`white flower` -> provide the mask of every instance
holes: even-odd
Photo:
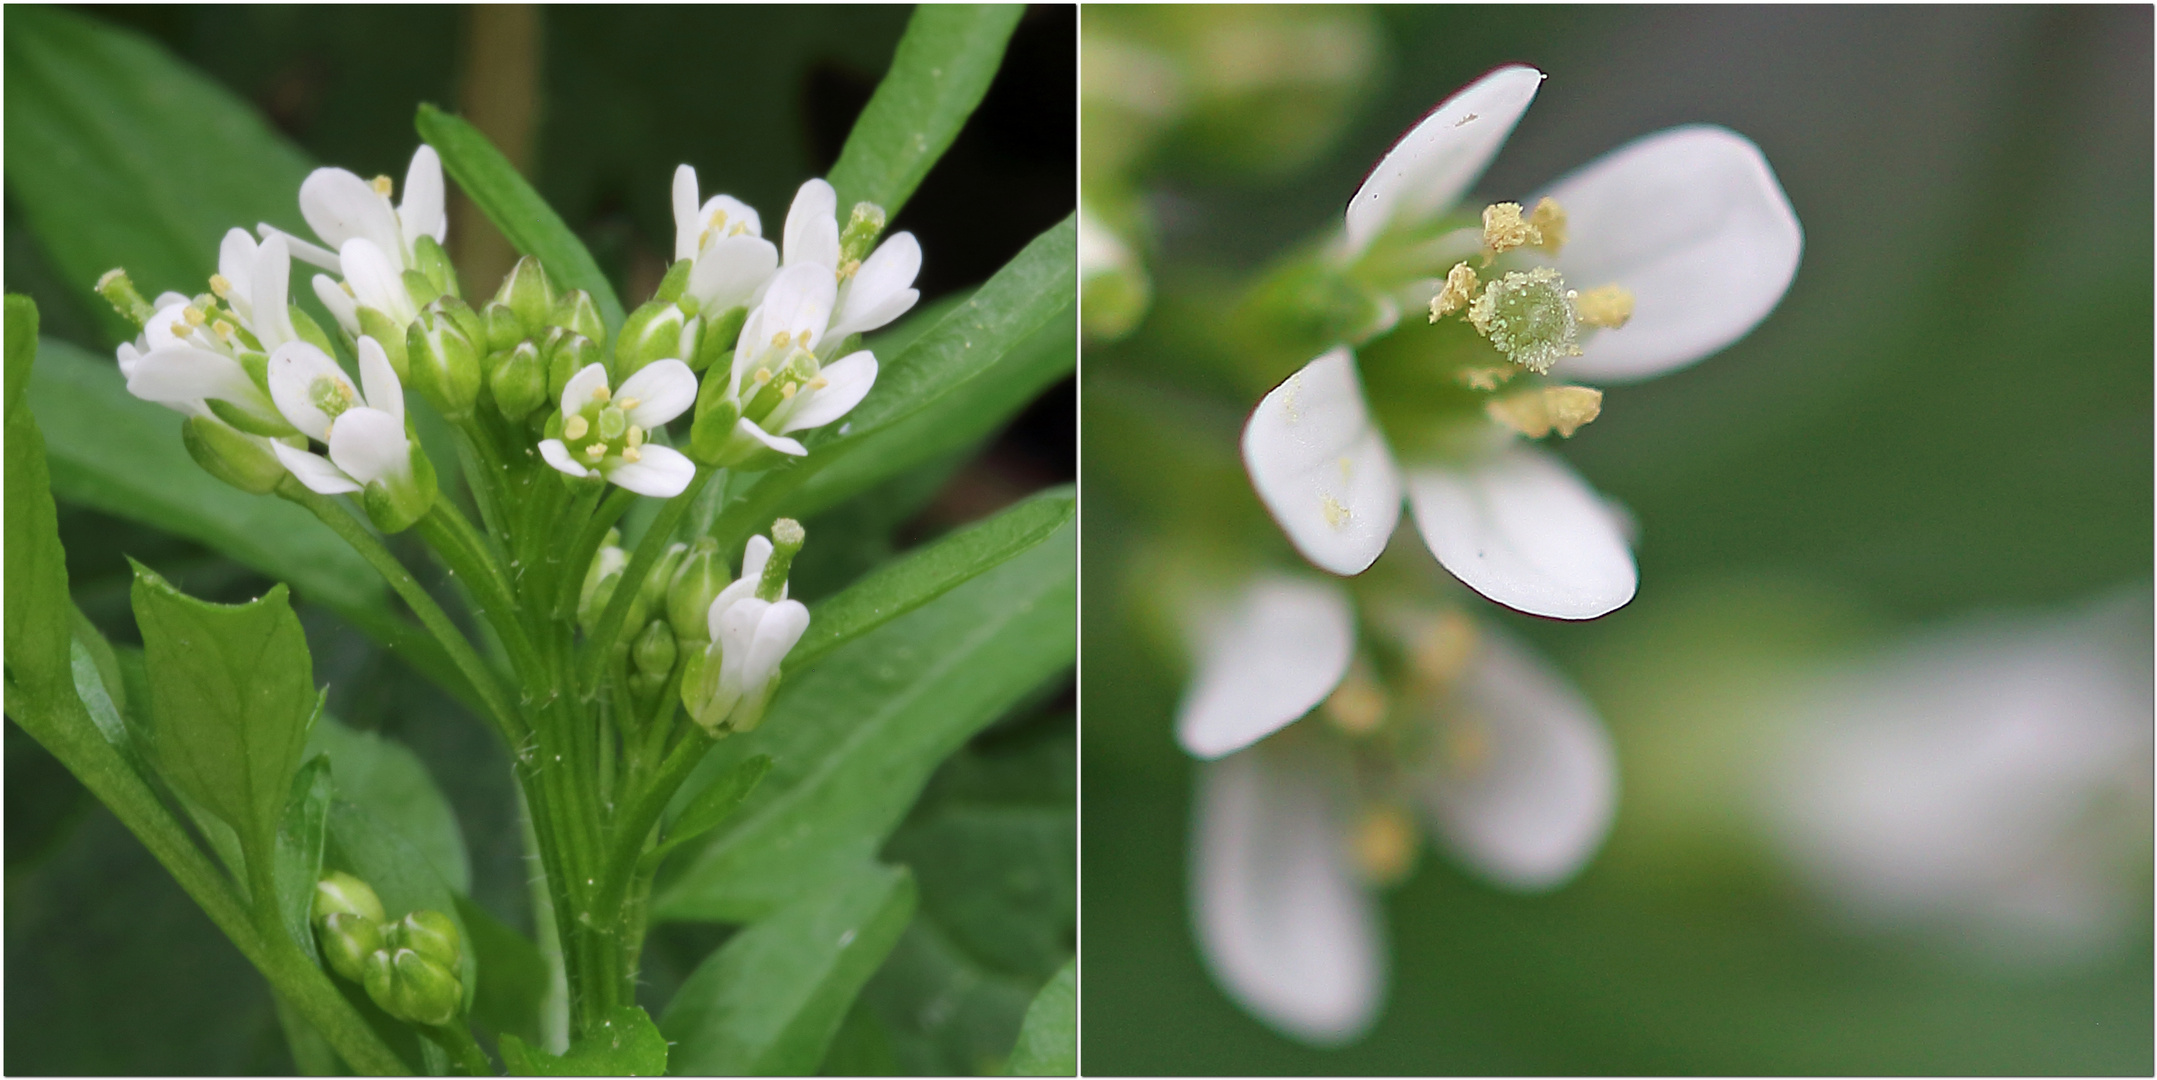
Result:
[[[1441,844],[1474,871],[1502,886],[1527,890],[1552,889],[1572,876],[1599,847],[1615,808],[1615,771],[1611,746],[1592,709],[1555,673],[1525,650],[1456,617],[1420,624],[1409,649],[1428,687],[1390,701],[1355,664],[1354,610],[1339,584],[1275,576],[1259,579],[1197,627],[1197,669],[1178,715],[1178,738],[1187,750],[1205,759],[1194,801],[1192,903],[1205,960],[1230,997],[1273,1027],[1310,1043],[1335,1044],[1358,1038],[1378,1016],[1386,979],[1384,928],[1371,888],[1403,877],[1414,861],[1418,815]],[[1326,722],[1289,725],[1322,703]]]
[[[879,370],[873,353],[862,349],[827,365],[817,361],[817,347],[825,340],[836,289],[832,272],[818,263],[784,267],[775,275],[761,303],[745,319],[729,373],[728,400],[738,403],[739,413],[726,459],[765,449],[789,456],[804,456],[806,449],[788,433],[830,424],[852,410],[872,388]]]
[[[559,471],[578,478],[598,474],[632,492],[667,499],[681,493],[694,477],[695,464],[672,448],[645,442],[648,432],[676,418],[693,404],[697,393],[696,377],[681,360],[661,359],[638,370],[625,381],[618,396],[610,392],[605,366],[596,362],[575,373],[564,387],[560,403],[560,437],[546,439],[538,445],[545,460]]]
[[[2150,848],[2152,713],[2148,595],[2091,614],[2042,620],[1993,620],[1926,635],[1824,676],[1796,707],[1778,752],[1763,759],[1762,807],[1782,850],[1816,891],[1862,925],[1936,932],[1963,948],[2028,963],[2064,963],[2100,957],[2148,917],[2147,868]]]
[[[1334,259],[1420,266],[1425,275],[1385,302],[1388,312],[1432,296],[1432,319],[1461,312],[1493,346],[1495,366],[1457,372],[1473,388],[1492,392],[1522,370],[1555,376],[1635,381],[1689,364],[1739,339],[1777,303],[1795,273],[1803,236],[1786,199],[1758,148],[1734,133],[1702,125],[1670,129],[1622,147],[1553,185],[1526,216],[1519,204],[1493,204],[1479,228],[1435,229],[1432,223],[1467,191],[1524,112],[1543,76],[1516,65],[1496,71],[1439,105],[1386,155],[1351,201]],[[1321,568],[1349,576],[1373,563],[1397,525],[1404,496],[1428,546],[1450,573],[1492,600],[1533,614],[1566,619],[1593,618],[1629,602],[1638,583],[1622,518],[1553,455],[1517,444],[1515,435],[1569,434],[1599,412],[1601,395],[1588,388],[1553,383],[1491,397],[1483,415],[1432,418],[1446,437],[1420,440],[1415,457],[1400,462],[1371,414],[1354,356],[1345,345],[1326,352],[1264,397],[1243,433],[1244,460],[1258,494],[1300,552]],[[1487,283],[1465,259],[1481,252]]]
[[[742,733],[756,727],[778,685],[780,665],[809,625],[810,617],[805,605],[786,597],[787,587],[783,580],[770,600],[757,595],[775,548],[771,540],[758,535],[747,542],[740,577],[721,591],[708,608],[707,621],[710,643],[683,672],[682,694],[695,721],[715,734],[723,729]],[[787,557],[801,545],[799,525],[782,520],[773,531],[787,547]]]
[[[715,195],[699,205],[697,176],[691,165],[683,164],[677,168],[672,185],[672,203],[676,227],[675,260],[695,259],[684,293],[696,299],[702,312],[714,315],[749,303],[764,288],[778,264],[778,250],[762,237],[760,217],[754,209],[728,195]]]
[[[439,157],[432,147],[422,144],[415,152],[407,169],[402,202],[391,205],[391,183],[386,175],[370,182],[343,168],[316,168],[303,183],[299,195],[302,215],[326,247],[295,238],[263,223],[257,227],[262,236],[285,235],[295,257],[323,268],[348,273],[340,264],[340,254],[350,239],[366,239],[398,274],[416,267],[416,245],[423,235],[441,244],[446,238],[445,192]]]
[[[117,357],[131,394],[193,416],[215,415],[250,435],[286,435],[292,431],[249,366],[259,375],[268,353],[297,339],[288,310],[289,255],[282,239],[273,237],[257,246],[243,230],[233,229],[222,243],[219,274],[211,279],[213,290],[230,308],[204,307],[176,293],[162,294],[138,341],[120,346]]]
[[[395,489],[414,485],[413,445],[405,430],[402,388],[380,345],[369,336],[357,341],[363,394],[336,363],[313,344],[295,341],[282,346],[269,358],[268,381],[277,406],[294,428],[327,447],[328,458],[278,442],[273,449],[290,472],[310,489],[323,494],[357,493],[378,482]]]

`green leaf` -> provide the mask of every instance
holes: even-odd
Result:
[[[67,573],[48,482],[47,463],[40,427],[27,406],[23,390],[31,377],[37,349],[38,310],[28,298],[9,295],[5,301],[5,627],[5,657],[9,682],[42,701],[67,691],[72,681],[69,647]]]
[[[373,733],[357,731],[325,715],[310,735],[306,752],[327,754],[335,770],[338,796],[367,810],[375,819],[411,843],[450,890],[460,895],[470,892],[471,869],[462,831],[451,805],[417,754],[403,745]]]
[[[557,1057],[531,1046],[514,1034],[504,1034],[499,1045],[510,1076],[664,1076],[669,1064],[668,1042],[643,1009],[632,1005],[619,1006],[601,1022],[601,1031],[574,1042],[564,1055]]]
[[[311,167],[304,155],[268,127],[254,108],[138,34],[55,7],[11,8],[5,14],[5,142],[8,189],[62,277],[82,290],[82,297],[115,342],[135,335],[131,327],[90,291],[101,274],[116,266],[127,266],[146,297],[170,288],[191,295],[203,291],[224,232],[267,222],[309,236],[298,211],[297,190]]]
[[[803,1074],[814,1070],[860,989],[881,962],[913,914],[917,893],[907,870],[864,863],[737,934],[700,964],[678,991],[661,1018],[661,1028],[674,1043],[672,1066],[679,1074]]]
[[[1076,1076],[1075,960],[1062,967],[1042,990],[1029,1009],[1007,1068],[1009,1075],[1036,1076]]]
[[[784,687],[762,728],[716,746],[684,789],[692,792],[755,752],[771,755],[775,767],[741,812],[679,867],[654,894],[654,917],[735,921],[758,919],[794,897],[870,860],[913,803],[938,763],[1035,687],[1071,663],[1075,652],[1075,570],[1072,526],[1064,525],[1046,541],[937,600],[846,645]]]
[[[263,866],[306,742],[309,724],[319,706],[306,639],[281,583],[257,601],[239,605],[217,605],[187,597],[146,567],[137,564],[132,603],[145,644],[147,670],[155,704],[151,759],[171,785],[234,828],[252,866]]]
[[[865,200],[881,205],[892,219],[945,151],[984,96],[999,67],[1009,39],[1024,11],[1023,5],[936,5],[917,6],[882,82],[862,112],[828,177],[838,193],[841,220],[855,202]]]
[[[466,943],[477,956],[479,979],[472,1005],[472,1018],[501,1036],[513,1035],[535,1044],[541,1041],[541,1012],[546,996],[549,971],[537,945],[475,903],[461,896],[456,898],[457,911],[470,935]]]
[[[390,920],[421,909],[440,911],[457,923],[461,940],[471,941],[473,936],[453,893],[433,869],[427,858],[413,843],[364,808],[339,798],[333,802],[329,813],[324,866],[357,875],[375,890]],[[467,1008],[472,1004],[478,973],[477,949],[462,949],[460,972]]]
[[[716,781],[704,787],[668,826],[664,840],[644,857],[654,862],[665,853],[721,824],[735,812],[771,768],[770,757],[757,755],[739,763]]]
[[[625,315],[617,294],[587,249],[557,214],[486,136],[463,120],[424,102],[420,106],[414,123],[421,137],[438,151],[449,174],[521,253],[537,257],[559,288],[584,290],[591,295],[610,331],[619,328]]]
[[[310,925],[315,887],[321,876],[329,810],[335,790],[331,773],[331,762],[324,756],[316,755],[294,777],[291,795],[279,828],[276,844],[274,871],[278,906],[285,928],[308,957],[319,962],[319,953]]]
[[[983,520],[883,564],[880,568],[812,608],[810,626],[787,659],[786,672],[804,670],[831,650],[927,603],[1034,546],[1070,520],[1075,512],[1075,494],[1067,487],[1041,492]]]

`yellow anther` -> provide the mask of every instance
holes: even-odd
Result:
[[[606,448],[603,443],[594,443],[587,448],[586,455],[594,461],[600,460],[605,454]]]
[[[199,327],[204,325],[207,320],[205,312],[197,307],[191,305],[183,309],[183,318],[190,327]]]
[[[1599,417],[1602,398],[1602,391],[1588,387],[1561,385],[1546,387],[1543,392],[1545,409],[1552,428],[1562,437],[1571,437],[1579,428]]]
[[[1377,729],[1385,718],[1389,703],[1385,694],[1360,664],[1352,667],[1342,681],[1321,705],[1325,717],[1338,729],[1350,735],[1359,737],[1369,735]]]
[[[1457,264],[1449,271],[1442,288],[1430,303],[1430,322],[1434,323],[1441,317],[1466,307],[1474,298],[1479,282],[1474,271],[1466,262]]]
[[[1634,295],[1621,285],[1610,284],[1576,294],[1573,298],[1579,321],[1590,326],[1614,329],[1624,326],[1631,316],[1635,303]]]
[[[386,175],[379,175],[371,181],[371,185],[376,194],[386,198],[390,196],[393,190],[393,183],[390,177]]]
[[[748,231],[748,225],[746,220],[740,220],[735,222],[727,232],[726,235],[730,237],[746,234]]]
[[[1447,610],[1430,620],[1415,636],[1410,646],[1409,657],[1414,675],[1428,688],[1436,689],[1451,685],[1465,669],[1479,645],[1479,635],[1471,618],[1456,610]]]
[[[1528,224],[1540,234],[1538,240],[1532,242],[1538,248],[1553,255],[1557,254],[1566,240],[1566,215],[1562,208],[1552,199],[1546,196],[1539,200],[1528,219]]]
[[[1352,513],[1340,501],[1330,494],[1322,496],[1321,511],[1328,525],[1338,531],[1349,519]]]
[[[1540,243],[1542,238],[1539,229],[1522,217],[1522,207],[1517,203],[1503,202],[1488,205],[1482,214],[1485,266],[1496,255],[1522,246]]]
[[[624,411],[634,410],[640,403],[640,399],[633,397],[622,398],[617,404]]]
[[[593,388],[591,395],[592,399],[596,401],[605,402],[609,400],[611,396],[611,390],[606,384],[602,383]]]
[[[184,319],[180,319],[172,322],[169,327],[169,331],[176,337],[184,337],[190,333],[192,329]]]
[[[760,367],[753,373],[753,380],[760,386],[769,382],[773,376],[771,371],[767,368]]]
[[[1475,390],[1490,391],[1510,380],[1520,369],[1512,366],[1488,366],[1463,369],[1456,373],[1456,377],[1465,385]]]
[[[1544,396],[1538,387],[1485,402],[1485,411],[1492,419],[1530,438],[1542,438],[1550,433],[1552,425],[1545,406]]]
[[[829,384],[828,379],[823,376],[819,375],[810,380],[806,387],[813,391],[825,389]]]
[[[714,210],[709,219],[708,228],[723,231],[727,225],[728,216],[724,208]]]
[[[1369,883],[1382,886],[1394,884],[1404,879],[1414,867],[1419,837],[1412,818],[1398,806],[1384,803],[1367,809],[1357,822],[1351,840],[1355,862]]]
[[[839,281],[847,281],[859,271],[861,264],[859,260],[848,260],[838,269],[837,276]]]
[[[805,349],[808,348],[813,333],[807,329],[799,331],[796,340],[798,347]]]
[[[625,446],[632,450],[642,445],[645,440],[645,429],[631,424],[625,434]]]
[[[640,450],[634,445],[625,447],[621,455],[624,462],[633,463],[640,461],[641,455]]]
[[[212,325],[212,329],[221,340],[230,341],[235,330],[233,324],[220,318]]]
[[[782,385],[780,392],[783,400],[790,400],[798,392],[799,386],[794,382],[790,381]]]
[[[775,333],[771,341],[772,346],[782,348],[788,346],[791,341],[791,337],[789,333],[783,330]]]
[[[589,430],[589,423],[583,415],[573,415],[565,421],[563,431],[564,437],[571,440],[575,440],[583,438]]]
[[[213,292],[220,298],[228,297],[232,290],[232,285],[229,279],[220,274],[213,274],[209,279],[209,284]]]

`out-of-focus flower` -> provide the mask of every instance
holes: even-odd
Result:
[[[1871,926],[1935,932],[1979,953],[2035,964],[2073,962],[2100,954],[2147,920],[2151,817],[2152,677],[2147,594],[2076,617],[1970,624],[1906,642],[1872,659],[1824,674],[1792,711],[1780,751],[1764,757],[1764,816],[1782,851],[1815,890],[1852,919]]]
[[[1565,882],[1592,856],[1607,831],[1616,799],[1612,748],[1591,707],[1540,659],[1457,613],[1380,608],[1368,614],[1379,629],[1358,646],[1356,613],[1344,586],[1331,582],[1267,575],[1200,618],[1193,632],[1197,666],[1178,716],[1178,741],[1204,760],[1194,801],[1192,903],[1203,953],[1217,980],[1236,1001],[1277,1030],[1312,1043],[1335,1044],[1359,1037],[1377,1017],[1386,983],[1385,936],[1373,889],[1403,880],[1415,866],[1420,818],[1440,845],[1480,875],[1508,888],[1542,891]]]
[[[1244,458],[1256,491],[1301,553],[1322,568],[1345,576],[1363,572],[1387,545],[1406,499],[1426,543],[1448,571],[1491,600],[1534,614],[1571,620],[1597,617],[1630,601],[1638,582],[1623,521],[1556,456],[1517,441],[1571,433],[1600,414],[1601,391],[1543,377],[1636,380],[1683,367],[1732,343],[1772,310],[1794,276],[1803,240],[1799,225],[1771,170],[1753,143],[1720,128],[1691,125],[1648,136],[1597,160],[1529,203],[1491,203],[1477,219],[1450,212],[1523,115],[1543,76],[1530,67],[1501,67],[1442,103],[1393,147],[1352,199],[1323,274],[1350,294],[1360,314],[1340,331],[1347,339],[1416,352],[1404,362],[1374,364],[1342,344],[1325,352],[1264,397],[1244,430]],[[1395,329],[1402,311],[1428,302],[1435,330]]]

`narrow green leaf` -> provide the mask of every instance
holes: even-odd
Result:
[[[149,680],[156,703],[150,756],[167,781],[235,829],[252,866],[266,858],[319,702],[304,634],[281,584],[256,601],[240,605],[217,605],[187,597],[146,567],[137,563],[132,604],[144,639]]]
[[[582,289],[591,295],[610,331],[619,328],[625,315],[618,296],[583,243],[500,151],[482,133],[463,120],[424,102],[420,106],[414,123],[421,137],[438,151],[449,174],[521,253],[537,257],[553,280],[563,288]]]
[[[26,297],[8,296],[5,301],[5,643],[6,674],[11,682],[41,701],[70,690],[72,680],[69,650],[67,574],[49,482],[43,438],[22,391],[31,377],[37,349],[38,312]]]
[[[661,1019],[661,1028],[674,1043],[672,1066],[680,1075],[805,1074],[815,1069],[859,990],[883,960],[913,914],[917,894],[910,874],[904,869],[863,863],[736,935],[698,966],[674,997]]]
[[[1068,486],[1039,493],[996,514],[888,562],[844,590],[814,605],[810,626],[787,659],[786,671],[803,670],[832,650],[928,602],[1034,546],[1073,517],[1076,499]]]
[[[499,1045],[510,1076],[657,1076],[666,1074],[669,1063],[668,1041],[643,1009],[630,1005],[617,1007],[601,1024],[601,1031],[574,1042],[565,1054],[557,1057],[529,1045],[514,1034],[504,1034]]]
[[[321,877],[328,813],[335,790],[329,758],[319,754],[307,762],[293,779],[291,794],[277,835],[274,870],[278,907],[287,931],[310,959],[319,961],[319,953],[309,922],[316,883]]]
[[[690,857],[656,890],[651,907],[658,918],[751,921],[871,859],[917,797],[937,764],[1028,692],[1071,663],[1075,652],[1074,530],[1067,524],[1032,549],[917,610],[857,639],[787,684],[757,732],[718,744],[685,788],[693,792],[754,752],[771,755],[775,767],[741,812]]]
[[[1075,960],[1068,963],[1047,983],[1030,1007],[1007,1067],[1008,1074],[1018,1076],[1076,1076],[1076,1011]]]
[[[472,1006],[472,1018],[499,1035],[514,1035],[534,1044],[541,1042],[541,1012],[546,996],[549,971],[537,945],[475,903],[461,896],[455,898],[458,913],[470,934],[466,944],[476,953],[480,976]]]
[[[418,755],[403,745],[373,733],[356,730],[326,716],[314,726],[307,745],[308,754],[327,754],[334,769],[338,797],[360,806],[415,847],[446,886],[459,895],[469,892],[471,871],[466,845],[453,808]]]
[[[5,14],[5,142],[8,189],[63,279],[74,285],[114,342],[133,336],[133,330],[90,291],[104,271],[124,264],[147,297],[169,288],[191,295],[202,291],[215,266],[219,240],[228,229],[268,222],[307,237],[296,195],[311,165],[303,154],[269,127],[251,106],[147,38],[58,7],[10,7]],[[314,303],[303,288],[295,297]]]
[[[865,200],[881,205],[893,218],[948,147],[983,98],[1002,61],[1006,45],[1024,10],[1023,5],[931,5],[916,7],[885,76],[858,119],[828,178],[837,190],[842,217],[854,202]]]
[[[324,866],[357,875],[375,890],[391,920],[421,909],[441,911],[458,924],[461,940],[470,941],[473,937],[453,894],[417,847],[361,806],[339,799],[332,802],[328,820]],[[462,949],[460,976],[469,1008],[477,985],[478,961],[475,949]]]
[[[771,768],[771,758],[757,755],[739,763],[725,775],[703,788],[668,826],[665,838],[646,858],[655,861],[665,853],[721,824],[735,812]]]

